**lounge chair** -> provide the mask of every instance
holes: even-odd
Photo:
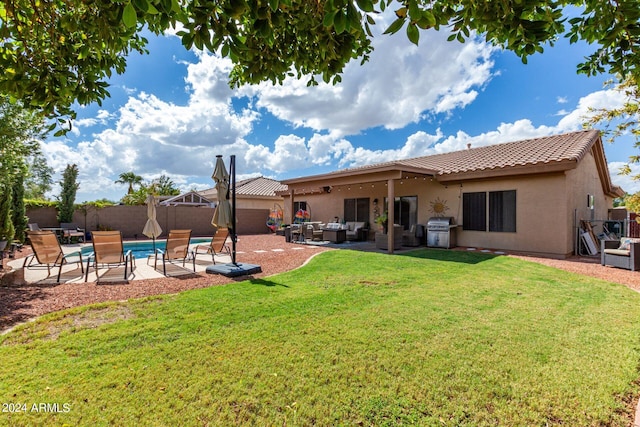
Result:
[[[62,230],[62,235],[63,241],[66,240],[70,245],[72,238],[78,238],[78,240],[84,242],[85,238],[85,230],[80,228],[77,224],[73,223],[60,223],[60,227]]]
[[[123,243],[121,231],[91,231],[94,252],[90,254],[87,260],[87,264],[85,280],[88,281],[90,266],[93,259],[93,264],[97,277],[96,281],[99,282],[99,276],[98,271],[99,265],[110,267],[119,266],[124,266],[124,280],[128,280],[129,271],[133,271],[134,261],[135,259],[130,250],[125,253]]]
[[[52,267],[58,267],[57,281],[55,282],[59,283],[63,265],[69,263],[69,258],[76,257],[79,259],[73,262],[79,263],[82,273],[84,273],[82,254],[78,251],[64,255],[56,234],[52,231],[27,231],[27,235],[34,253],[26,257],[22,268],[35,268],[39,266],[46,267],[50,276]],[[34,260],[39,264],[32,264]]]
[[[36,223],[29,223],[28,226],[29,231],[42,231],[38,224]]]
[[[195,263],[197,255],[211,254],[213,263],[215,264],[215,256],[220,254],[225,253],[230,256],[231,254],[230,248],[227,246],[226,241],[228,237],[229,233],[228,229],[219,229],[214,235],[209,245],[199,245],[195,247],[192,253],[193,258]]]
[[[154,269],[156,269],[158,260],[160,258],[163,264],[163,273],[166,277],[166,263],[181,260],[184,269],[186,260],[190,257],[189,249],[191,230],[170,230],[166,242],[166,246],[165,250],[157,248],[155,254]],[[195,273],[195,257],[193,257],[193,270]]]

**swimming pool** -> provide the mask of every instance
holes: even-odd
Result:
[[[133,256],[137,259],[144,259],[150,255],[154,255],[154,246],[152,241],[145,241],[143,242],[124,242],[123,244],[125,253],[126,252],[131,249]],[[210,243],[212,238],[193,238],[189,241],[191,245],[196,244]],[[93,246],[89,245],[81,249],[82,256],[85,256],[93,252]],[[157,240],[155,243],[155,248],[164,249],[166,244],[166,240]]]

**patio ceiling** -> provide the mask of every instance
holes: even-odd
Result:
[[[319,192],[326,192],[326,188],[341,186],[382,183],[387,183],[391,180],[423,178],[436,179],[436,171],[417,167],[407,167],[406,165],[392,164],[385,164],[381,166],[375,166],[352,169],[346,169],[334,172],[306,177],[290,179],[283,181],[288,187],[288,191],[282,192],[285,194],[311,194]]]

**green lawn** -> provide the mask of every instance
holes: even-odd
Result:
[[[624,287],[512,258],[473,253],[422,249],[402,256],[340,250],[322,253],[303,268],[263,280],[248,281],[149,299],[85,307],[49,315],[0,338],[0,398],[4,411],[25,408],[26,412],[0,413],[0,425],[143,425],[147,426],[260,425],[383,425],[414,424],[426,426],[627,426],[631,420],[640,377],[640,295]],[[32,406],[49,402],[39,413]]]

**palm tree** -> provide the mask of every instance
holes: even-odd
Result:
[[[115,181],[115,183],[122,184],[128,184],[129,186],[128,190],[128,194],[132,194],[134,192],[133,185],[138,185],[142,184],[143,180],[142,176],[137,175],[133,172],[127,172],[119,174],[119,179]]]

